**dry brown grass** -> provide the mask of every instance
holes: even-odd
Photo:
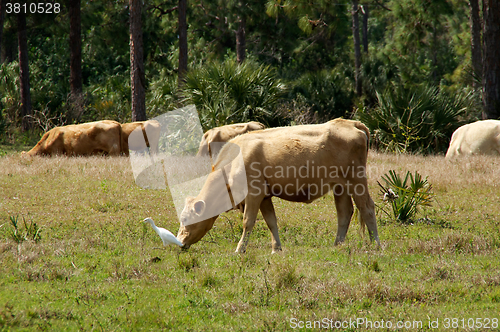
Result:
[[[59,173],[101,178],[114,178],[117,174],[123,174],[123,180],[128,182],[133,181],[133,177],[129,159],[125,157],[103,157],[99,156],[83,157],[69,157],[63,156],[43,157],[37,156],[31,157],[23,156],[19,154],[14,154],[0,158],[0,175],[16,174],[25,175],[54,175]]]
[[[430,156],[394,154],[379,153],[375,151],[369,151],[368,172],[371,184],[376,184],[376,180],[382,175],[393,169],[399,172],[408,171],[413,172],[417,171],[424,176],[428,176],[435,189],[439,190],[454,189],[459,188],[463,189],[469,186],[477,185],[491,187],[500,187],[500,158],[493,156],[472,156],[460,158],[452,161],[448,161],[442,156]]]

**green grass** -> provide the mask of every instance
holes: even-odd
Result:
[[[270,234],[260,216],[250,240],[246,255],[233,254],[242,229],[241,214],[234,211],[224,214],[205,238],[185,252],[173,247],[163,248],[159,236],[140,221],[149,215],[160,226],[176,233],[179,223],[168,191],[143,190],[135,185],[128,158],[66,158],[62,157],[25,159],[16,154],[0,157],[0,330],[71,330],[274,331],[292,330],[290,319],[306,320],[348,320],[360,317],[377,321],[423,321],[423,330],[428,330],[428,319],[439,319],[442,329],[445,318],[500,318],[500,204],[498,190],[500,183],[500,158],[476,157],[449,163],[442,157],[402,156],[370,153],[370,191],[377,204],[382,204],[376,180],[389,170],[418,172],[429,179],[436,197],[436,203],[416,217],[421,219],[413,224],[401,225],[379,212],[378,221],[382,251],[361,237],[358,223],[351,224],[346,244],[333,247],[337,227],[333,197],[328,195],[308,205],[275,200],[283,248],[283,254],[271,255]],[[39,226],[41,238],[38,242],[27,240],[17,243],[12,237],[11,216],[23,217]]]

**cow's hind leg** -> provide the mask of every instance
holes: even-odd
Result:
[[[350,222],[353,212],[353,206],[351,197],[347,193],[343,192],[339,194],[334,194],[336,208],[337,212],[338,226],[337,237],[336,235],[335,245],[342,243],[345,239]]]
[[[368,229],[369,235],[371,240],[375,240],[379,246],[380,246],[375,215],[375,206],[373,201],[367,191],[362,195],[354,195],[353,197],[357,207],[359,210],[360,215],[363,221],[366,225]]]
[[[281,244],[278,231],[277,220],[273,204],[270,197],[263,200],[260,206],[261,212],[266,222],[268,227],[272,234],[272,253],[277,253],[275,252],[281,251]]]
[[[256,219],[260,204],[261,203],[253,202],[246,202],[244,210],[243,229],[242,236],[238,244],[236,251],[238,253],[242,253],[246,252],[246,248],[248,243],[251,232],[255,224]]]

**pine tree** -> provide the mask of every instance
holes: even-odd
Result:
[[[142,7],[141,0],[130,0],[129,4],[130,16],[130,56],[131,66],[130,70],[131,74],[131,93],[132,121],[146,121],[145,100],[145,77],[143,59],[143,47],[142,32],[141,11]]]
[[[32,127],[30,117],[32,114],[32,109],[30,89],[29,61],[28,56],[26,14],[22,11],[17,15],[18,43],[20,88],[21,104],[20,115],[22,119],[22,130],[24,131],[28,130]]]
[[[500,2],[497,0],[483,0],[484,29],[483,36],[484,49],[483,68],[483,95],[484,111],[487,118],[496,119],[500,119],[500,42]]]

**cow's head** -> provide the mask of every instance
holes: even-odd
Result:
[[[187,197],[185,201],[185,205],[180,215],[180,221],[181,225],[177,237],[183,244],[184,249],[199,241],[212,227],[219,214],[234,209],[234,205],[243,201],[248,191],[245,171],[243,159],[241,155],[239,146],[235,144],[227,143],[220,153],[215,165],[212,167],[212,171],[208,176],[199,194],[195,197]]]
[[[205,220],[203,216],[206,211],[206,204],[204,200],[199,200],[194,197],[187,197],[185,205],[180,217],[181,226],[178,233],[177,237],[183,244],[183,249],[188,249],[193,244],[199,241],[212,227],[218,215],[209,217]]]

